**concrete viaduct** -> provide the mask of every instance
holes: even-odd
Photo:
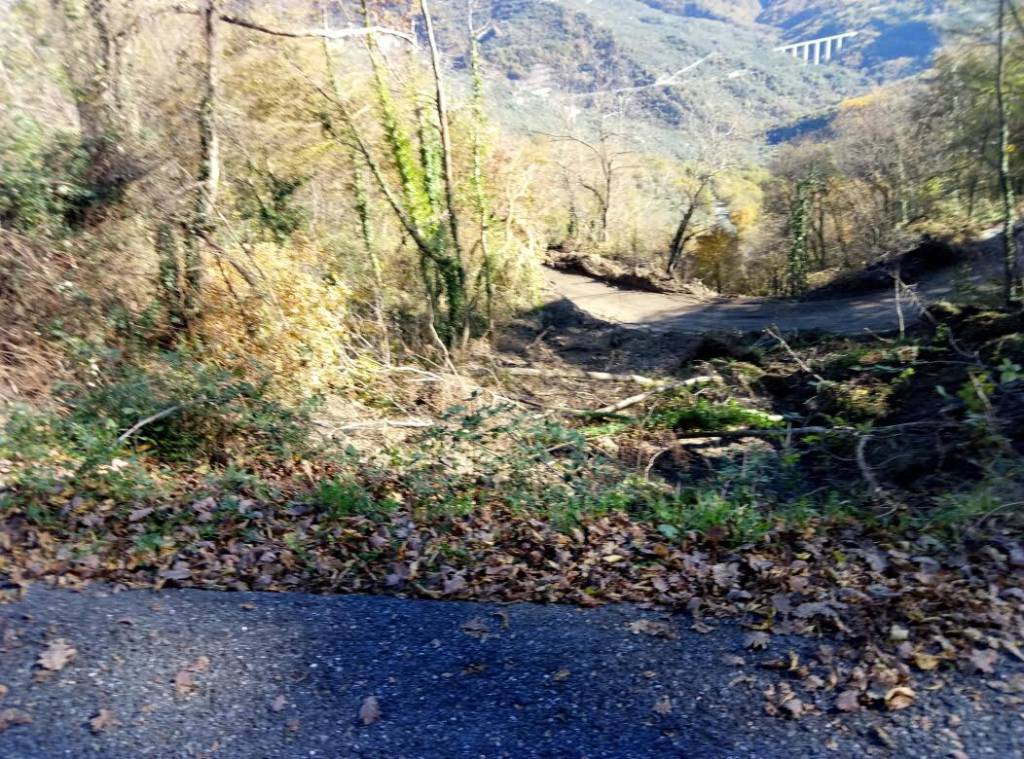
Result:
[[[858,35],[857,30],[836,35],[789,44],[775,48],[775,51],[788,54],[795,58],[800,58],[806,62],[816,65],[829,61],[843,50],[844,41]]]

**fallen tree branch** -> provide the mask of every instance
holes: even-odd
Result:
[[[114,443],[119,446],[124,443],[142,429],[148,425],[156,422],[168,417],[189,406],[206,401],[199,401],[194,403],[178,404],[165,409],[141,420],[119,436]]]
[[[589,379],[599,381],[633,383],[643,386],[656,387],[671,384],[669,380],[661,380],[633,374],[617,374],[605,372],[578,370],[549,370],[530,367],[497,367],[494,371],[512,376],[531,377],[550,379]]]
[[[827,381],[819,374],[814,371],[809,364],[798,355],[783,337],[780,329],[776,326],[773,328],[766,328],[765,332],[777,342],[798,365],[803,370],[815,378],[820,383],[827,383]]]
[[[218,14],[219,21],[272,36],[299,39],[313,39],[338,40],[376,35],[385,35],[397,38],[415,47],[418,41],[412,34],[400,30],[378,26],[357,27],[340,29],[311,29],[289,30],[269,27],[246,18],[222,12]],[[184,15],[200,15],[199,9],[177,5],[154,12],[147,17],[139,17],[117,35],[121,36],[145,20],[150,20],[164,13],[174,13]]]
[[[793,435],[798,436],[835,433],[844,434],[854,434],[858,431],[854,428],[844,427],[833,428],[817,426],[789,428],[750,429],[730,430],[698,431],[689,432],[676,435],[678,441],[706,438],[727,438],[731,439],[752,438],[767,438]]]
[[[870,434],[863,434],[858,437],[855,454],[857,463],[864,480],[868,483],[872,496],[878,499],[891,509],[884,517],[898,510],[901,504],[883,487],[867,461],[867,447],[873,438]]]
[[[872,428],[869,432],[850,426],[827,427],[823,426],[787,427],[760,429],[721,430],[709,431],[694,431],[676,435],[678,441],[706,438],[768,438],[782,436],[801,436],[819,434],[836,434],[858,436],[861,440],[874,434],[896,432],[907,429],[918,428],[931,428],[957,426],[958,422],[936,421],[919,421]]]
[[[719,381],[718,377],[710,376],[698,376],[681,382],[671,383],[625,399],[614,404],[593,411],[571,412],[579,415],[592,416],[601,416],[614,414],[644,402],[655,395],[712,383]]]
[[[365,429],[386,428],[411,429],[427,429],[437,426],[437,422],[425,419],[410,418],[393,420],[388,419],[374,420],[366,420],[347,423],[337,427],[323,423],[317,425],[340,432],[348,432]]]

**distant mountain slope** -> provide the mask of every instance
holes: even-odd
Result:
[[[862,35],[843,64],[854,67],[879,79],[888,80],[919,71],[929,64],[940,42],[942,32],[956,6],[948,0],[769,0],[758,18],[759,22],[781,30],[785,40],[807,39],[842,31],[853,30],[860,31]]]
[[[596,101],[585,95],[630,90],[630,98],[645,116],[648,128],[660,138],[678,142],[680,126],[728,120],[745,137],[777,129],[830,108],[844,98],[862,93],[872,85],[912,74],[927,66],[938,43],[945,3],[938,0],[492,0],[485,12],[490,23],[481,47],[506,121],[520,127],[555,123],[559,108],[593,108]],[[844,31],[860,32],[834,62],[814,67],[773,50],[777,45]],[[439,5],[443,36],[458,65],[465,50],[465,18],[461,2]],[[682,68],[698,64],[669,84],[662,83]]]

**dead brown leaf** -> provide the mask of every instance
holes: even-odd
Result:
[[[461,628],[464,633],[470,636],[483,640],[487,638],[491,633],[488,623],[483,618],[477,617],[466,621],[462,624]]]
[[[466,590],[467,584],[463,576],[457,574],[446,579],[443,585],[443,593],[446,595],[453,595]]]
[[[0,711],[0,733],[12,726],[31,724],[33,720],[31,715],[22,710],[14,708],[10,708]]]
[[[374,696],[368,696],[363,702],[359,711],[359,718],[364,726],[369,726],[377,722],[381,717],[381,710],[378,699]]]
[[[655,713],[662,716],[666,716],[672,713],[673,709],[673,704],[671,699],[667,694],[662,696],[654,705],[652,709]]]
[[[210,665],[210,659],[204,655],[199,657],[192,663],[188,665],[176,673],[174,680],[175,691],[178,697],[185,698],[191,696],[194,692],[198,690],[198,684],[195,675],[205,673],[208,669]]]
[[[109,730],[121,724],[120,723],[113,712],[102,707],[89,721],[89,725],[90,729],[95,735]]]
[[[913,704],[916,698],[916,694],[911,688],[903,686],[899,686],[891,689],[886,693],[884,700],[886,705],[889,710],[896,711],[907,708]]]
[[[627,623],[626,627],[635,635],[643,634],[670,640],[674,640],[678,638],[678,633],[672,626],[665,622],[661,621],[646,619],[641,619]]]
[[[786,700],[781,704],[781,708],[784,714],[792,719],[796,719],[803,715],[805,708],[805,704],[798,698],[794,697]]]
[[[971,665],[980,672],[987,674],[993,673],[995,665],[998,660],[998,652],[993,649],[975,649],[969,654],[968,659]]]
[[[857,711],[861,708],[860,699],[860,693],[855,690],[845,690],[836,698],[836,707],[839,711],[846,712],[852,712]]]
[[[192,672],[186,668],[177,672],[174,678],[174,685],[177,696],[181,698],[186,698],[196,691],[198,687],[194,676]]]
[[[4,684],[0,684],[0,702],[7,696],[9,692],[9,688]]]
[[[915,666],[923,671],[931,671],[935,669],[940,665],[941,661],[939,657],[923,652],[918,652],[914,654],[913,658]]]
[[[770,634],[760,631],[753,631],[744,636],[743,645],[745,649],[754,650],[764,650],[768,648],[770,641]]]
[[[561,668],[552,675],[552,679],[556,682],[562,682],[569,678],[571,674],[570,670],[566,668]]]
[[[74,659],[77,654],[77,650],[73,647],[63,638],[59,638],[51,641],[38,658],[37,664],[42,668],[49,671],[60,671],[69,663]]]

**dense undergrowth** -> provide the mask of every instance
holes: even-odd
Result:
[[[618,512],[674,538],[691,530],[732,545],[758,539],[780,525],[792,527],[831,517],[921,530],[955,530],[1014,519],[1020,492],[1021,366],[1020,317],[1014,313],[935,308],[932,317],[943,321],[904,340],[818,338],[781,346],[758,340],[748,346],[718,342],[724,357],[705,361],[708,383],[653,394],[639,409],[571,416],[531,411],[512,401],[486,402],[484,390],[469,391],[465,405],[442,409],[425,431],[359,450],[338,439],[327,439],[315,428],[316,399],[290,405],[254,374],[217,368],[179,351],[145,355],[142,360],[110,355],[101,369],[95,355],[83,364],[93,380],[57,386],[53,411],[14,406],[0,442],[5,471],[0,496],[6,518],[17,515],[42,525],[57,526],[70,501],[105,500],[124,512],[197,499],[238,486],[241,494],[323,507],[330,515],[376,517],[402,510],[432,520],[462,517],[495,505],[568,531],[585,519]],[[289,477],[286,487],[277,483],[279,469],[333,471],[327,481]],[[207,473],[199,484],[190,476],[198,469]]]
[[[990,674],[1003,658],[1024,658],[1019,646],[1024,548],[1020,543],[1022,378],[1019,313],[935,307],[933,324],[899,338],[796,338],[785,345],[763,338],[715,338],[687,368],[706,379],[684,388],[657,380],[644,401],[614,412],[538,410],[516,400],[531,392],[494,366],[490,386],[463,382],[463,404],[436,409],[429,427],[393,437],[360,440],[358,434],[323,435],[315,402],[291,407],[249,372],[219,370],[184,352],[113,357],[86,382],[59,389],[60,407],[13,409],[0,440],[0,566],[12,595],[34,580],[70,586],[98,579],[127,585],[328,592],[389,592],[427,597],[579,603],[652,602],[690,611],[702,632],[718,617],[738,618],[751,628],[750,646],[764,646],[774,633],[830,633],[859,643],[834,661],[797,670],[803,687],[835,699],[841,709],[909,706],[919,680],[956,667]],[[584,398],[582,374],[566,387],[566,399]]]

